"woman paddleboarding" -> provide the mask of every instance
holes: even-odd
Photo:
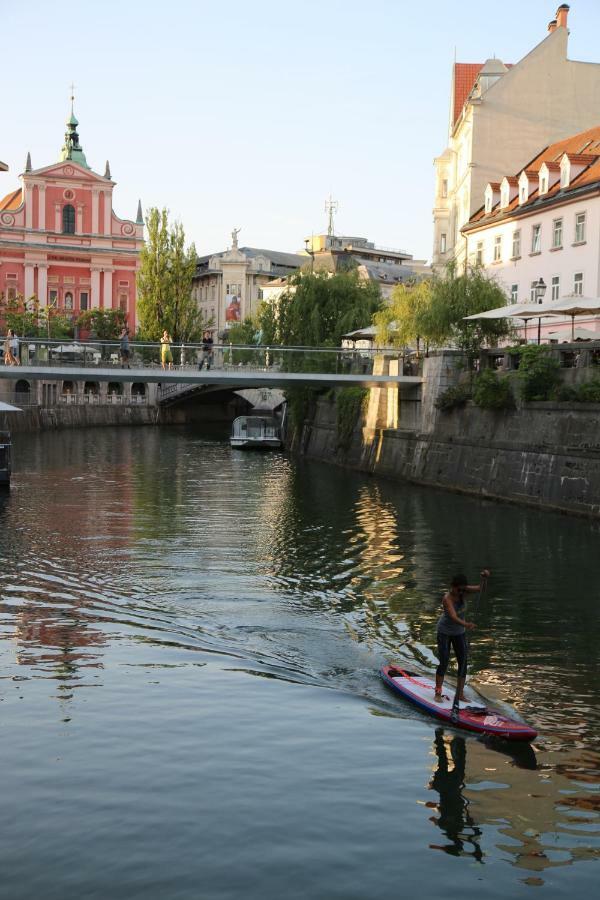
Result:
[[[458,669],[456,696],[458,700],[464,700],[464,686],[466,678],[468,657],[468,646],[466,630],[474,628],[474,623],[465,619],[465,594],[470,593],[481,593],[491,572],[484,568],[481,572],[481,582],[477,585],[469,585],[465,575],[460,574],[453,577],[449,589],[442,598],[443,611],[437,623],[437,639],[439,664],[436,671],[435,700],[442,701],[442,688],[450,656],[450,649],[453,649],[457,659]]]

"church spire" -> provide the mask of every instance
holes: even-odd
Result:
[[[136,224],[144,224],[144,222],[142,210],[141,199],[138,202],[137,216],[136,220]]]
[[[30,173],[32,170],[31,155],[28,151],[27,156],[25,169],[25,173]]]
[[[104,177],[109,180],[112,180],[109,162],[107,159],[106,163]]]
[[[61,160],[71,160],[83,167],[89,169],[84,153],[79,143],[79,135],[77,131],[78,121],[74,114],[74,86],[72,83],[71,88],[71,114],[66,123],[67,127],[65,134],[65,141],[61,151]]]

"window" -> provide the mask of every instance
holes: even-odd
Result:
[[[518,284],[512,284],[510,289],[510,293],[511,303],[517,303],[518,301]]]
[[[573,291],[574,295],[581,296],[583,295],[583,273],[579,272],[580,273],[575,273],[574,278]]]
[[[554,301],[558,300],[560,295],[560,276],[553,276],[551,280],[551,300]]]
[[[15,301],[17,292],[15,287],[7,287],[7,297],[8,301]]]
[[[447,235],[443,232],[440,237],[440,253],[442,254],[446,253],[447,245]]]
[[[75,210],[73,206],[68,204],[63,207],[62,216],[62,231],[66,234],[75,234]]]
[[[541,253],[541,224],[536,225],[532,226],[532,232],[531,253]]]
[[[50,289],[48,297],[48,306],[52,308],[56,308],[58,304],[58,291],[55,289]]]
[[[521,230],[517,230],[513,232],[512,241],[512,258],[515,259],[520,258],[521,254]]]
[[[538,283],[536,279],[530,283],[530,302],[534,304],[538,302],[537,291],[537,287]]]
[[[262,288],[258,288],[257,293],[257,298],[258,300],[262,300],[263,298],[263,290]]]
[[[447,198],[448,196],[448,179],[443,179],[442,182],[441,190],[441,194],[442,198]]]
[[[476,245],[476,265],[480,266],[483,265],[483,241],[478,241]]]
[[[547,191],[548,185],[547,178],[546,176],[542,176],[540,180],[540,194],[545,194]]]
[[[562,246],[563,222],[562,218],[553,220],[553,231],[552,244],[553,248],[561,248]]]
[[[502,255],[502,237],[499,235],[497,235],[494,240],[494,252],[493,259],[495,263],[501,261]]]
[[[119,291],[119,308],[123,313],[127,313],[128,303],[128,293],[125,291]]]
[[[80,310],[85,311],[88,309],[89,295],[85,290],[80,293]]]
[[[522,205],[527,199],[528,194],[526,185],[522,185],[520,188],[519,199],[519,201]]]
[[[580,243],[585,241],[586,229],[586,212],[582,213],[578,213],[575,218],[575,243]]]
[[[65,294],[64,301],[64,306],[65,310],[73,310],[73,295],[70,291]]]

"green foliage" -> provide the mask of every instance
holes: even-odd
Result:
[[[473,402],[482,409],[501,410],[514,408],[515,400],[510,381],[507,377],[499,377],[492,369],[485,369],[476,379],[473,388]]]
[[[288,407],[288,412],[293,430],[299,434],[303,427],[304,423],[308,417],[312,406],[314,406],[320,390],[307,387],[298,387],[289,389],[284,392]]]
[[[360,415],[365,410],[370,390],[358,387],[343,388],[337,392],[337,435],[338,447],[344,450],[349,449],[354,431]]]
[[[257,324],[250,317],[246,317],[242,322],[234,324],[228,329],[227,336],[228,341],[233,345],[255,345],[258,332]],[[230,355],[230,359],[233,364],[243,364],[256,363],[257,365],[264,361],[265,355],[264,351],[253,350],[249,349],[239,350],[234,349]]]
[[[464,384],[460,384],[455,386],[450,387],[445,391],[439,394],[435,402],[435,407],[442,411],[450,411],[454,409],[464,407],[468,400],[471,399],[471,392],[469,386]]]
[[[148,238],[140,254],[140,268],[137,276],[139,328],[141,337],[148,340],[159,340],[165,327],[175,343],[194,341],[200,337],[203,325],[200,311],[192,294],[192,283],[197,261],[196,251],[193,244],[186,250],[184,230],[180,223],[175,223],[170,229],[167,209],[151,208],[147,215],[146,222]]]
[[[77,324],[93,333],[100,340],[113,340],[117,339],[127,318],[126,313],[120,309],[95,309],[82,312],[77,319]]]
[[[525,401],[548,400],[555,394],[560,382],[560,361],[551,354],[551,348],[547,345],[527,345],[518,348],[519,360],[518,377],[520,385],[520,394]]]
[[[596,377],[591,380],[575,385],[561,385],[557,390],[555,394],[556,399],[563,401],[579,402],[586,403],[600,403],[600,378]]]
[[[401,348],[412,346],[419,348],[424,326],[423,318],[431,302],[432,280],[423,280],[417,283],[397,285],[392,292],[389,304],[374,315],[374,323],[377,329],[377,339],[380,345]]]
[[[263,343],[291,346],[318,347],[340,347],[342,334],[371,323],[373,316],[381,307],[381,297],[378,284],[361,279],[356,271],[344,271],[331,276],[324,272],[311,273],[301,272],[292,277],[289,287],[270,308],[265,303],[258,312]]]
[[[22,337],[60,339],[73,337],[74,331],[72,317],[62,314],[58,310],[40,306],[38,299],[34,294],[26,300],[19,294],[13,299],[7,301],[3,293],[0,297],[0,320],[4,320],[6,328],[12,328],[18,336]]]

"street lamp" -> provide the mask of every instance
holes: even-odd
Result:
[[[537,304],[542,304],[543,300],[547,287],[542,277],[534,284],[534,290],[535,300]],[[538,346],[541,342],[541,316],[538,319],[538,341],[537,339]]]
[[[315,257],[314,249],[308,249],[311,242],[310,238],[305,238],[305,248],[306,252],[311,258],[311,274],[314,274],[314,255]]]

